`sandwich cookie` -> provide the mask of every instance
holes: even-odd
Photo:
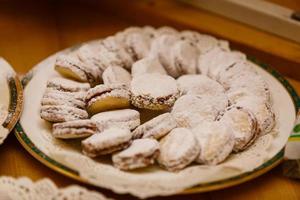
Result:
[[[177,81],[178,86],[181,93],[182,94],[189,94],[204,95],[215,96],[221,93],[224,93],[225,91],[222,85],[220,84],[216,81],[204,75],[183,75],[178,78]]]
[[[228,125],[231,129],[233,133],[235,141],[234,148],[233,146],[233,151],[238,152],[243,150],[247,148],[251,145],[253,144],[259,133],[258,128],[257,121],[254,115],[249,111],[241,107],[237,107],[233,106],[234,107],[229,107],[225,112],[220,115],[218,120],[223,123],[227,123]]]
[[[200,151],[200,147],[197,140],[194,135],[189,129],[183,128],[174,129],[166,136],[160,141],[160,153],[157,160],[159,164],[165,168],[170,171],[177,171],[185,167],[194,161],[197,156],[198,156]]]
[[[86,64],[80,61],[77,55],[69,54],[67,55],[61,55],[57,57],[55,64],[55,70],[61,74],[62,76],[76,80],[82,82],[88,82],[92,85],[95,85],[99,83],[100,79],[99,80],[101,73],[100,75],[99,69],[91,65]]]
[[[264,135],[272,131],[276,123],[275,116],[274,112],[270,104],[271,103],[266,102],[260,98],[252,96],[249,96],[238,100],[235,104],[237,106],[243,107],[243,108],[247,109],[253,113],[257,120],[258,125],[260,133],[260,135]]]
[[[172,129],[176,128],[177,124],[176,121],[170,113],[164,113],[152,119],[137,127],[133,132],[133,137],[134,139],[141,138],[153,138],[158,140],[159,139],[169,133]]]
[[[243,54],[239,52],[224,51],[224,50],[218,47],[216,47],[206,53],[199,56],[198,65],[198,71],[202,74],[206,75],[216,80],[218,80],[220,73],[224,67],[225,68],[226,68],[242,60],[246,60],[246,56]]]
[[[49,80],[48,79],[47,85],[47,89],[51,89],[66,92],[79,92],[86,91],[90,89],[90,85],[87,83],[82,83],[67,79],[59,77],[56,77]]]
[[[131,73],[133,77],[148,73],[154,73],[165,74],[166,76],[167,72],[166,71],[159,61],[157,57],[149,56],[138,61],[133,64],[131,69]]]
[[[163,110],[172,107],[176,100],[179,96],[179,91],[177,87],[176,80],[168,75],[156,74],[144,74],[133,78],[131,85],[131,92],[132,94],[131,99],[131,103],[138,108],[142,108],[154,110]]]
[[[132,170],[134,169],[146,167],[150,165],[154,164],[155,160],[158,156],[159,152],[159,144],[156,140],[147,138],[145,139],[140,139],[134,140],[130,146],[126,149],[113,155],[112,159],[114,166],[122,170]]]
[[[85,109],[86,104],[85,103],[84,99],[80,98],[80,96],[78,97],[76,97],[77,95],[73,93],[56,91],[57,90],[47,90],[43,96],[41,103],[42,106],[49,105],[61,105],[72,106],[78,108]]]
[[[72,106],[58,105],[46,105],[41,107],[40,114],[41,118],[50,122],[63,122],[76,120],[81,119],[86,119],[88,118],[88,114],[85,110],[77,108]]]
[[[53,124],[52,134],[55,138],[68,139],[81,138],[89,136],[95,134],[97,131],[98,130],[95,122],[89,119],[85,119],[87,120],[77,120],[59,123]]]
[[[196,95],[183,95],[177,100],[172,109],[171,113],[175,119],[179,127],[193,128],[203,121],[214,121],[218,115],[219,111],[216,106],[212,102],[212,101],[211,97],[202,96]]]
[[[178,72],[176,67],[171,64],[170,53],[171,53],[173,44],[180,40],[179,36],[175,35],[171,35],[165,34],[158,37],[153,40],[151,46],[150,55],[158,58],[160,62],[163,66],[169,75],[175,77],[179,76],[179,72]]]
[[[127,35],[124,43],[126,47],[127,51],[131,56],[134,61],[141,59],[147,56],[149,52],[150,48],[151,41],[142,31],[140,32],[135,32]]]
[[[82,145],[83,153],[88,156],[91,157],[97,157],[95,156],[110,154],[117,151],[127,148],[131,143],[132,134],[129,129],[125,129],[117,128],[113,128],[107,129],[100,133],[95,134],[86,139],[82,141]]]
[[[162,35],[178,35],[179,33],[177,30],[171,27],[167,26],[163,26],[159,28],[156,30],[156,37],[158,37]]]
[[[234,136],[231,130],[226,124],[218,122],[203,122],[203,123],[194,128],[193,132],[198,142],[201,149],[199,155],[197,156],[195,161],[202,164],[215,165],[225,160],[229,155],[232,151],[235,143]]]
[[[94,114],[104,111],[116,109],[127,108],[130,106],[130,91],[128,90],[126,85],[122,84],[116,84],[106,85],[102,84],[90,89],[87,93],[86,99],[87,109],[89,113]]]
[[[106,68],[102,75],[103,82],[105,85],[118,84],[125,84],[129,85],[131,81],[131,75],[128,71],[121,67],[117,66],[111,66]]]
[[[121,110],[117,110],[102,112],[99,113],[94,115],[91,119],[97,123],[98,128],[102,131],[108,128],[115,127],[123,128],[127,128],[131,130],[135,129],[136,127],[140,125],[140,114],[138,111],[131,109],[119,109]]]
[[[171,67],[172,65],[174,70],[171,75],[176,78],[177,77],[183,74],[196,74],[197,62],[199,53],[197,49],[193,44],[192,42],[180,40],[175,43],[171,48],[170,55]]]

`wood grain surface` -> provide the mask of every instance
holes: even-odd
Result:
[[[90,5],[78,2],[64,1],[35,1],[31,0],[21,1],[12,1],[0,0],[0,55],[9,61],[14,67],[19,74],[24,74],[40,61],[55,52],[72,45],[85,41],[110,35],[117,31],[136,24],[147,24],[150,19],[143,23],[142,20],[135,20],[125,17],[116,16],[114,12],[110,12],[105,7]],[[241,199],[245,200],[266,199],[300,199],[300,183],[294,180],[285,178],[282,174],[281,166],[279,166],[256,179],[243,184],[226,189],[201,194],[185,195],[169,197],[160,197],[155,199],[192,199],[202,200],[221,199],[230,200]],[[82,184],[51,170],[29,155],[18,142],[12,133],[0,148],[0,175],[8,175],[18,177],[23,176],[27,176],[35,180],[45,177],[51,178],[54,182],[60,186],[64,186],[72,184]],[[235,45],[248,52],[255,52],[256,56],[263,58],[271,48],[272,52],[268,57],[281,60],[282,71],[289,75],[289,65],[291,62],[300,63],[300,46],[296,44],[273,37],[269,38],[266,34],[242,25],[238,25],[238,30],[243,30],[238,37],[240,45]],[[129,195],[117,195],[107,190],[100,189],[90,186],[86,186],[92,189],[97,190],[110,197],[118,199],[136,199]],[[260,39],[263,44],[254,51],[252,47],[243,46],[243,40],[254,40],[258,46]],[[151,23],[155,25],[168,24],[173,25],[174,21],[161,19]],[[234,25],[232,24],[228,26],[224,23],[219,23],[222,19],[218,18],[216,26],[222,26],[222,29],[232,29]],[[292,84],[300,94],[300,82],[295,80],[290,79]],[[176,13],[175,6],[171,12]],[[278,42],[284,46],[277,47]],[[227,30],[229,34],[234,30]],[[103,5],[112,3],[105,2]],[[178,15],[183,14],[178,11]],[[192,23],[187,26],[192,27]]]

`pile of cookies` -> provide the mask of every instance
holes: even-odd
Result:
[[[82,138],[82,152],[89,157],[94,157],[111,154],[114,166],[122,170],[131,170],[149,166],[156,162],[162,167],[170,171],[178,171],[191,164],[197,164],[216,165],[225,160],[231,153],[243,151],[253,144],[257,137],[269,133],[275,125],[275,116],[272,109],[270,92],[267,84],[254,68],[243,53],[230,50],[228,43],[210,36],[191,31],[178,31],[169,27],[162,27],[157,29],[148,26],[129,28],[105,39],[85,44],[75,51],[57,56],[55,68],[62,76],[48,80],[47,87],[41,103],[41,118],[54,124],[52,133],[55,138],[64,139]],[[156,117],[141,124],[141,112],[147,110],[157,112]]]

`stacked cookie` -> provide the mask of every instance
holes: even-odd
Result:
[[[243,151],[253,144],[258,137],[271,131],[275,124],[275,117],[272,109],[270,92],[266,83],[242,53],[230,50],[227,42],[192,31],[178,31],[169,27],[162,27],[157,29],[147,26],[142,28],[132,27],[102,40],[91,43],[85,44],[75,51],[58,56],[55,65],[55,70],[63,76],[50,79],[41,103],[41,118],[53,123],[52,135],[60,139],[83,138],[82,143],[83,153],[90,157],[94,157],[111,154],[114,166],[122,170],[131,170],[149,166],[156,162],[164,168],[170,171],[178,171],[193,163],[198,164],[215,165],[221,163],[233,152]],[[157,113],[155,117],[141,124],[141,114],[143,110],[150,110]]]

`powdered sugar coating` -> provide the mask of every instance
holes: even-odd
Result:
[[[156,74],[146,74],[134,77],[131,83],[131,90],[132,96],[131,100],[132,104],[139,108],[156,109],[163,109],[170,108],[175,102],[179,95],[179,91],[177,87],[176,80],[168,75]]]
[[[133,59],[134,60],[138,60],[143,58],[147,56],[150,50],[150,39],[142,32],[135,32],[128,35],[127,36],[124,43],[127,49],[127,50],[131,55]]]
[[[205,96],[193,95],[182,95],[176,102],[173,107],[171,112],[173,116],[177,122],[178,126],[183,127],[192,128],[196,126],[203,121],[211,121],[215,120],[219,112],[215,105],[211,103],[211,99]]]
[[[41,107],[40,114],[41,118],[50,122],[63,122],[81,119],[86,119],[88,118],[88,114],[85,110],[70,106],[60,105],[46,105]]]
[[[66,122],[59,123],[53,124],[53,128],[52,135],[56,138],[67,139],[80,138],[89,136],[96,133],[97,131],[98,130],[95,122],[89,119],[85,119],[87,120],[77,120]]]
[[[135,129],[136,127],[140,125],[140,114],[138,111],[131,109],[119,109],[121,110],[117,110],[102,112],[92,116],[91,119],[96,122],[99,129],[102,130],[113,127],[127,128],[131,130]]]
[[[129,84],[131,80],[131,75],[128,71],[121,67],[117,66],[111,66],[107,68],[106,68],[102,75],[102,77],[104,84],[108,85],[113,84]]]
[[[59,77],[56,77],[49,80],[48,80],[47,84],[47,88],[49,88],[61,91],[70,92],[75,92],[86,91],[90,89],[90,85],[87,83],[82,83],[67,79]]]
[[[125,170],[130,170],[150,166],[148,165],[154,164],[155,160],[157,157],[159,153],[159,144],[156,140],[146,138],[148,139],[140,139],[134,140],[130,146],[126,149],[120,152],[113,155],[112,158],[114,165],[115,166],[120,169]]]
[[[129,146],[131,141],[132,135],[132,134],[129,129],[124,129],[113,127],[115,128],[109,128],[98,134],[95,134],[86,139],[82,141],[82,145],[83,153],[88,156],[91,157],[95,157],[99,155],[103,155],[112,153],[116,151],[121,150]]]
[[[235,141],[235,143],[233,149],[236,152],[241,151],[247,148],[254,142],[257,137],[259,132],[258,129],[257,121],[254,115],[249,111],[248,110],[241,107],[230,107],[220,116],[220,120],[219,121],[223,123],[227,123],[230,128],[231,126],[231,129],[234,135]]]
[[[166,70],[164,68],[159,61],[157,57],[153,56],[148,56],[136,62],[132,65],[131,73],[133,77],[141,75],[147,73],[152,73],[167,74]]]
[[[211,122],[205,121],[193,129],[193,131],[201,149],[199,155],[196,160],[197,162],[210,165],[215,165],[225,160],[229,155],[232,152],[235,140],[234,141],[234,136],[232,132],[229,127],[225,124],[220,122]]]
[[[160,141],[160,154],[157,160],[159,163],[161,165],[170,171],[177,171],[183,168],[189,164],[194,161],[194,159],[198,156],[200,149],[198,142],[194,135],[189,129],[183,128],[174,129],[166,136]]]
[[[164,113],[148,121],[136,128],[133,132],[133,137],[134,139],[141,138],[150,138],[159,139],[169,133],[172,129],[176,128],[177,124],[176,121],[170,113]]]

